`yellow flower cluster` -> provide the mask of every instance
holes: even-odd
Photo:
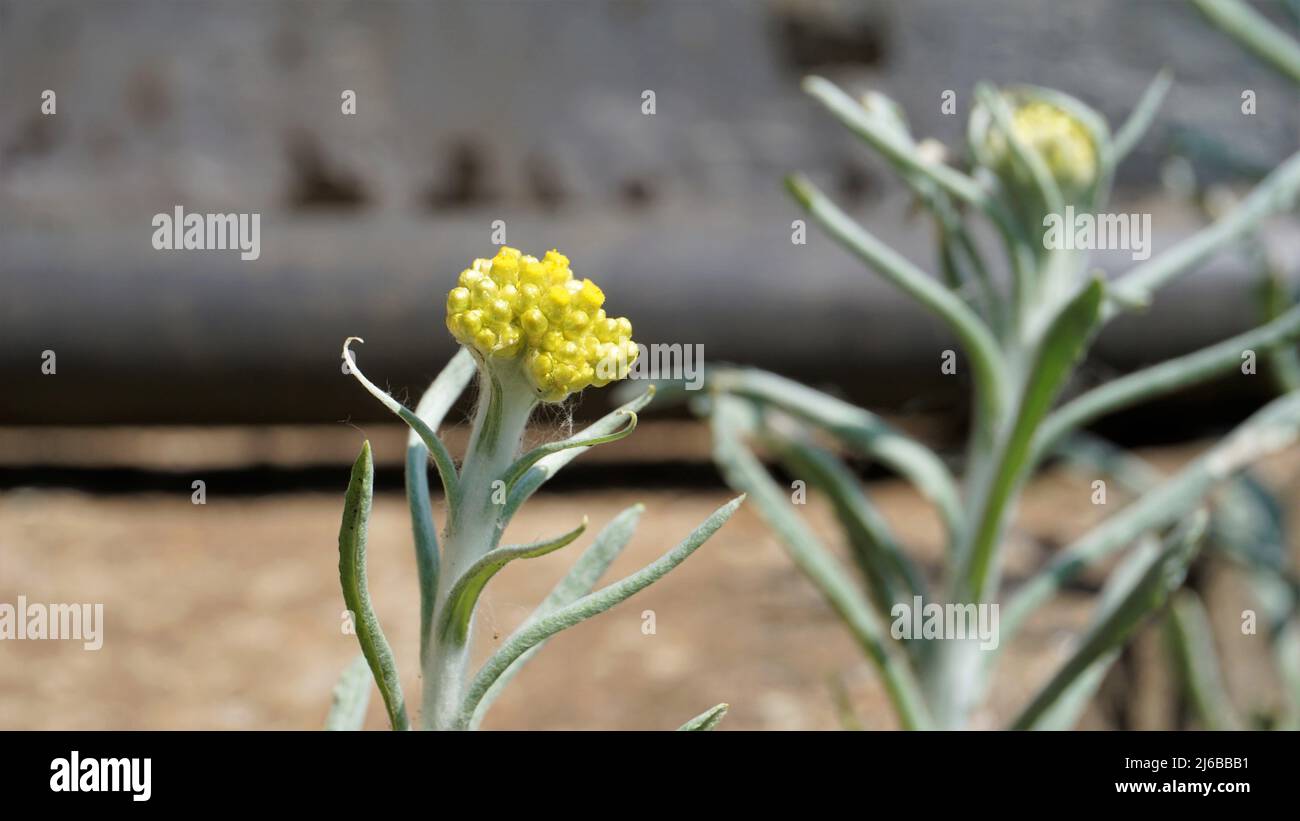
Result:
[[[552,249],[541,260],[504,246],[492,260],[478,259],[459,275],[458,285],[448,293],[446,325],[456,339],[486,358],[521,359],[528,379],[544,402],[557,402],[588,386],[600,386],[625,377],[639,350],[631,339],[631,323],[627,318],[606,316],[603,291],[589,279],[575,279],[566,256]]]
[[[1089,133],[1082,124],[1060,107],[1043,101],[1032,101],[1017,108],[1013,115],[1012,126],[1018,138],[1032,150],[1041,156],[1049,171],[1062,189],[1080,191],[1091,186],[1097,176],[1097,150]]]

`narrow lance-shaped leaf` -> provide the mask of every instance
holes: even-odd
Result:
[[[370,698],[373,678],[365,655],[358,655],[341,675],[333,690],[331,707],[325,723],[325,729],[333,731],[354,731],[362,729]]]
[[[440,631],[444,636],[450,636],[455,644],[465,643],[478,599],[489,580],[510,562],[519,559],[536,558],[563,548],[577,539],[586,530],[587,520],[585,516],[579,526],[561,536],[524,545],[510,545],[493,549],[473,563],[454,584],[449,592]]]
[[[1013,724],[1013,729],[1031,729],[1068,689],[1072,683],[1099,659],[1123,645],[1144,619],[1163,606],[1169,595],[1181,585],[1205,529],[1207,516],[1202,512],[1177,530],[1143,574],[1088,632],[1073,655],[1038,693]]]
[[[421,602],[420,658],[422,669],[426,661],[439,572],[439,551],[436,528],[430,503],[428,476],[429,451],[419,434],[412,428],[409,433],[405,466],[405,486],[413,533]],[[436,431],[451,407],[464,391],[477,368],[469,350],[461,348],[434,380],[418,404],[415,413],[430,430]]]
[[[971,359],[981,411],[988,418],[997,418],[1004,400],[1005,378],[1000,362],[1000,352],[993,334],[972,308],[959,297],[856,223],[803,177],[787,178],[787,187],[814,220],[835,240],[872,267],[888,280],[948,324]]]
[[[589,593],[595,584],[630,541],[645,506],[638,503],[623,510],[598,534],[592,544],[574,563],[569,571],[557,584],[515,633],[529,627],[543,617]],[[509,682],[531,658],[543,648],[546,641],[534,645],[509,666],[492,684],[478,704],[469,729],[477,729],[492,704]]]
[[[1285,695],[1286,703],[1282,725],[1283,729],[1300,730],[1300,620],[1293,618],[1281,627],[1273,638],[1274,656]]]
[[[1208,617],[1199,599],[1189,591],[1183,591],[1174,601],[1168,622],[1171,649],[1189,701],[1204,728],[1210,730],[1240,729],[1240,724],[1228,699]]]
[[[1173,73],[1166,69],[1162,69],[1151,82],[1110,145],[1110,162],[1113,167],[1122,162],[1148,131],[1173,82]]]
[[[780,376],[755,369],[719,369],[713,373],[711,385],[714,390],[734,394],[774,406],[828,432],[863,454],[875,459],[912,482],[921,494],[935,505],[950,537],[955,537],[962,527],[961,505],[956,483],[946,466],[933,451],[889,425],[868,411]]]
[[[1048,416],[1035,436],[1033,461],[1037,463],[1066,435],[1106,415],[1208,380],[1232,371],[1240,366],[1242,351],[1267,348],[1300,338],[1300,306],[1296,306],[1266,324],[1200,350],[1131,373],[1088,391],[1064,404]]]
[[[832,503],[837,518],[847,537],[855,561],[872,593],[872,597],[883,618],[888,615],[894,603],[910,599],[915,594],[924,596],[924,580],[905,554],[883,517],[865,495],[850,470],[828,451],[809,444],[771,436],[763,436],[764,444],[779,453],[793,476],[805,477],[811,486],[823,491]]]
[[[1119,657],[1122,648],[1116,647],[1100,655],[1068,684],[1053,704],[1040,715],[1032,728],[1039,730],[1069,730],[1075,728],[1082,714],[1101,685],[1108,671]],[[1125,556],[1107,580],[1099,597],[1088,627],[1098,624],[1118,607],[1161,554],[1161,541],[1148,534]]]
[[[1241,0],[1191,0],[1194,4],[1213,24],[1231,36],[1239,43],[1293,83],[1300,85],[1300,43],[1275,26],[1267,19]]]
[[[1164,252],[1137,266],[1111,284],[1110,297],[1103,312],[1103,321],[1134,305],[1148,304],[1155,291],[1178,276],[1187,272],[1251,229],[1266,217],[1293,207],[1300,187],[1300,151],[1279,165],[1232,210],[1213,224]]]
[[[973,206],[985,213],[998,229],[1010,256],[1018,287],[1023,290],[1032,266],[1031,247],[1023,232],[1001,202],[980,182],[941,162],[931,159],[904,134],[868,112],[847,94],[823,77],[810,76],[803,81],[803,89],[820,102],[849,129],[876,150],[901,173],[913,173],[933,181],[939,188],[956,200]]]
[[[411,427],[428,449],[440,474],[450,510],[456,509],[456,501],[459,497],[458,477],[454,462],[445,446],[432,428],[421,419],[386,392],[380,389],[361,372],[349,347],[353,341],[364,342],[359,337],[349,337],[344,343],[342,357],[348,364],[350,371],[366,389],[373,396]]]
[[[522,456],[509,467],[502,478],[507,489],[513,488],[533,466],[547,456],[566,450],[580,448],[587,448],[620,440],[627,437],[635,430],[638,420],[637,414],[633,411],[619,411],[628,417],[627,425],[612,433],[597,435],[582,433],[566,439],[538,446]]]
[[[988,592],[996,587],[996,559],[999,540],[1013,495],[1025,476],[1032,437],[1086,346],[1097,320],[1103,293],[1103,282],[1094,279],[1062,309],[1045,333],[1010,424],[982,481],[973,507],[980,517],[972,521],[971,537],[964,552],[961,579],[964,587],[959,594],[981,602]]]
[[[339,535],[339,572],[345,605],[352,614],[359,643],[382,695],[393,729],[409,730],[409,722],[394,657],[371,604],[366,577],[366,549],[367,531],[373,491],[373,467],[370,444],[366,441],[353,467],[345,499],[344,513]]]
[[[1122,510],[1061,552],[1055,560],[1016,591],[1003,611],[1002,634],[1004,643],[1034,609],[1052,597],[1060,587],[1083,570],[1131,543],[1143,533],[1167,527],[1192,511],[1212,488],[1254,461],[1293,445],[1300,436],[1300,392],[1276,399],[1250,417],[1221,442],[1193,461],[1176,475]]]
[[[792,509],[789,499],[769,476],[766,470],[742,442],[740,436],[749,426],[743,400],[723,395],[716,397],[712,418],[715,459],[730,485],[753,496],[759,513],[781,538],[798,567],[820,590],[834,610],[838,613],[882,676],[887,692],[905,729],[928,728],[932,722],[919,687],[906,663],[887,646],[887,633],[867,601],[848,579],[836,561]]]
[[[503,529],[520,507],[537,489],[571,461],[589,449],[591,445],[579,445],[546,455],[527,470],[507,495],[507,500],[496,536],[499,540]],[[625,425],[627,413],[637,413],[644,408],[656,394],[652,384],[643,393],[585,428],[575,438],[595,438],[614,433]]]
[[[490,657],[471,682],[462,709],[462,723],[468,727],[480,701],[497,678],[528,650],[557,633],[609,609],[663,577],[695,551],[726,522],[744,500],[742,495],[721,507],[674,549],[641,570],[558,609],[514,634]]]
[[[1286,314],[1296,301],[1296,296],[1280,268],[1271,265],[1266,251],[1261,250],[1261,256],[1265,258],[1262,264],[1264,268],[1261,285],[1261,298],[1265,321],[1270,323]],[[1276,384],[1278,392],[1287,392],[1300,389],[1300,351],[1293,342],[1274,346],[1269,354],[1270,375]]]
[[[981,313],[998,329],[1003,321],[997,293],[981,255],[965,226],[962,214],[949,193],[926,174],[899,167],[900,177],[916,195],[919,202],[931,212],[938,230],[943,270],[949,287],[960,292],[964,298],[975,300]],[[906,141],[913,140],[901,107],[893,100],[878,92],[868,92],[863,97],[861,110],[879,121],[881,130],[892,128]],[[916,145],[913,152],[920,154],[928,153],[922,145]]]
[[[679,731],[710,731],[716,728],[725,716],[729,709],[729,704],[721,703],[691,719],[678,728]]]
[[[848,95],[829,81],[821,77],[811,76],[802,81],[804,90],[820,102],[849,129],[878,152],[897,169],[924,175],[957,199],[987,210],[994,207],[986,191],[978,182],[957,170],[941,163],[928,161],[905,134],[872,115]]]

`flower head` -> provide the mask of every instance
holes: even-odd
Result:
[[[589,279],[575,279],[566,256],[552,249],[541,260],[504,246],[493,259],[478,259],[459,275],[458,285],[448,293],[446,325],[456,339],[486,360],[519,360],[528,379],[543,401],[557,402],[588,386],[600,386],[625,377],[639,350],[631,339],[631,323],[627,318],[606,316],[603,291]]]
[[[1017,138],[1041,157],[1049,172],[1063,191],[1080,191],[1088,189],[1096,180],[1098,173],[1098,153],[1092,137],[1084,125],[1063,108],[1042,100],[1031,100],[1017,107],[1012,114],[1012,128]],[[1000,132],[994,131],[990,136],[992,155],[1003,160],[1008,155],[1005,140]]]

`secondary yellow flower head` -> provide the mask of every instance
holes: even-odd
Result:
[[[1097,149],[1089,132],[1079,121],[1057,105],[1039,100],[1027,102],[1015,109],[1012,116],[1012,127],[1019,140],[1040,156],[1059,186],[1065,191],[1081,191],[1090,187],[1097,178],[1098,168]],[[1005,142],[1001,134],[995,131],[991,137],[994,156],[1005,157],[1007,153]]]
[[[541,260],[504,246],[493,259],[478,259],[459,275],[458,285],[448,293],[446,325],[457,340],[486,358],[521,360],[528,379],[544,402],[557,402],[589,385],[599,387],[626,376],[639,351],[631,339],[631,322],[623,317],[608,317],[603,307],[604,293],[591,279],[575,279],[566,256],[552,249]]]

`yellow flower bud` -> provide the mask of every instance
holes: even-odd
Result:
[[[449,315],[458,313],[468,309],[470,306],[471,297],[470,292],[466,287],[453,288],[448,294],[447,307]]]
[[[542,309],[549,319],[557,322],[562,320],[567,312],[571,299],[568,290],[559,285],[554,285],[548,289],[541,302]]]
[[[522,327],[531,342],[540,342],[548,327],[548,322],[541,310],[534,307],[527,310],[520,317]]]
[[[590,311],[594,311],[602,306],[605,297],[602,290],[589,279],[583,279],[581,289],[578,294],[578,301]]]
[[[472,289],[473,297],[476,304],[481,307],[488,307],[496,299],[498,287],[496,283],[493,279],[485,277],[477,282]]]
[[[565,342],[563,334],[558,331],[550,331],[543,335],[541,350],[552,352],[559,351]]]
[[[534,259],[529,259],[522,267],[520,278],[521,282],[535,286],[540,286],[548,284],[549,280],[546,267],[541,263]]]
[[[517,280],[519,271],[519,252],[514,249],[503,247],[492,261],[491,270],[491,275],[493,279],[502,284],[512,283]]]
[[[566,331],[583,331],[589,324],[590,320],[587,314],[581,310],[573,310],[566,314],[564,321]]]
[[[1092,186],[1098,175],[1098,151],[1088,130],[1070,113],[1056,105],[1040,100],[1032,100],[1021,105],[1012,111],[1012,128],[1017,138],[1027,147],[1041,157],[1044,164],[1063,192],[1082,191]],[[989,147],[994,161],[999,164],[1006,162],[1009,152],[1005,138],[1001,132],[994,130],[989,135]]]
[[[468,289],[472,289],[475,284],[484,277],[484,273],[476,269],[465,269],[460,275],[458,281],[459,286]]]
[[[508,323],[511,319],[513,314],[509,302],[504,299],[495,299],[491,305],[491,317],[493,321],[500,323]]]

